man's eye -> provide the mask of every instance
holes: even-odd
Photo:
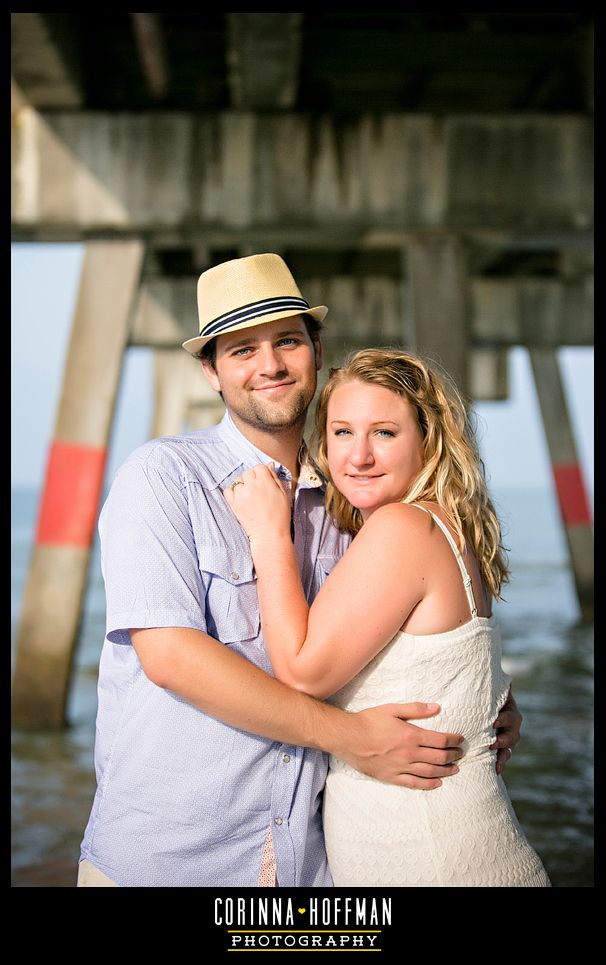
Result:
[[[279,345],[295,344],[299,343],[297,339],[293,337],[285,337],[279,341]]]
[[[237,349],[234,353],[235,356],[243,356],[247,354],[251,351],[251,348],[247,347]]]

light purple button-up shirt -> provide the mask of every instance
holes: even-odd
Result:
[[[235,728],[212,718],[176,694],[156,686],[146,676],[130,642],[128,628],[187,627],[206,632],[271,674],[271,667],[262,638],[254,572],[247,539],[221,492],[248,467],[273,461],[254,447],[226,415],[218,426],[188,435],[154,440],[137,449],[119,469],[100,517],[101,558],[107,598],[107,634],[100,662],[95,763],[98,785],[82,846],[82,854],[120,886],[246,887],[258,885],[269,846],[273,845],[278,883],[284,887],[331,886],[321,826],[321,799],[327,764],[324,753],[279,743]],[[302,473],[294,503],[295,545],[307,599],[311,601],[349,542],[326,519],[320,482]]]

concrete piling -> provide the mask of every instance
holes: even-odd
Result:
[[[88,242],[86,248],[54,435],[49,455],[32,560],[25,593],[17,645],[12,704],[13,722],[16,726],[59,728],[64,725],[72,661],[102,485],[113,411],[118,387],[133,297],[138,285],[144,247],[141,241],[127,240],[116,242]]]
[[[557,357],[555,350],[533,348],[529,353],[549,451],[554,482],[561,517],[570,556],[570,560],[581,614],[584,619],[592,619],[594,594],[594,546],[593,529],[590,510]]]
[[[464,243],[455,236],[416,236],[407,246],[408,308],[411,318],[404,321],[405,331],[410,334],[412,328],[415,349],[431,358],[449,373],[461,393],[466,397],[468,390],[468,279]]]

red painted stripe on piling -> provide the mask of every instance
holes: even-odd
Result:
[[[39,516],[36,540],[37,544],[66,545],[89,547],[92,542],[103,478],[107,449],[103,447],[90,447],[55,441],[50,449],[45,486]]]
[[[590,524],[591,516],[581,471],[577,463],[566,464],[554,465],[552,468],[556,486],[561,513],[565,525]]]

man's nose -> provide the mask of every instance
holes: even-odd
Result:
[[[282,374],[287,370],[282,356],[279,350],[275,349],[273,345],[266,343],[260,346],[259,358],[261,374],[275,378],[277,374]]]

